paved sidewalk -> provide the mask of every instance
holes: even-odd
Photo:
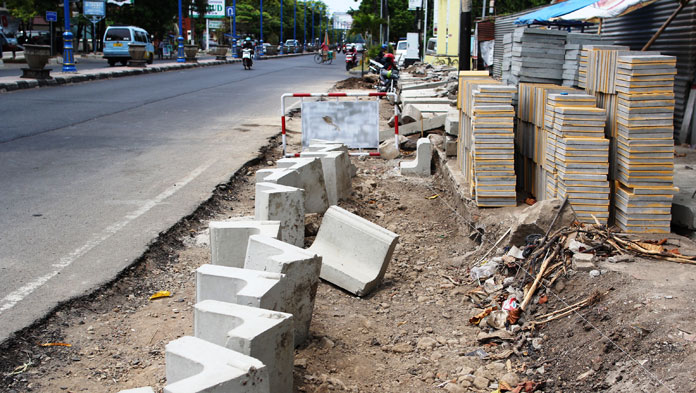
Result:
[[[215,60],[211,59],[204,59],[194,63],[172,63],[153,65],[149,65],[146,67],[130,67],[126,66],[112,67],[105,69],[97,69],[79,70],[75,73],[51,72],[52,79],[39,80],[33,79],[25,79],[18,76],[8,76],[0,77],[0,93],[3,93],[16,90],[76,83],[94,80],[107,79],[128,76],[170,71],[190,68],[211,66],[236,63],[242,59]],[[313,53],[309,53],[265,56],[259,59],[263,60],[308,55]]]

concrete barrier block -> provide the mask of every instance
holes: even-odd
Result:
[[[318,152],[339,151],[343,151],[348,153],[348,147],[342,143],[338,142],[316,139],[311,139],[307,148],[306,151],[311,152]]]
[[[220,221],[211,221],[209,224],[210,233],[211,263],[215,265],[234,267],[243,267],[249,236],[257,234],[262,234],[277,238],[279,236],[281,221],[256,221],[251,217],[244,217],[236,220]]]
[[[387,268],[398,240],[398,235],[337,206],[333,206],[328,209],[323,218],[319,231],[313,244],[308,250],[322,256],[321,278],[359,296],[366,295],[376,287],[382,279]]]
[[[206,300],[195,305],[194,318],[194,333],[196,337],[238,352],[259,360],[266,366],[270,380],[270,392],[292,392],[293,380],[294,343],[293,336],[293,316],[290,314],[265,310],[258,308],[211,300]]]
[[[287,303],[286,286],[281,280],[285,276],[282,274],[229,267],[206,264],[198,268],[196,272],[196,299],[198,303],[207,300],[214,300],[279,311],[285,308]]]
[[[300,188],[305,190],[304,196],[305,210],[306,213],[323,213],[328,207],[328,201],[321,162],[319,158],[285,158],[277,161],[279,168],[264,178],[262,181]]]
[[[420,138],[417,143],[416,157],[413,161],[400,162],[400,170],[402,175],[413,176],[430,176],[431,172],[432,148],[432,144],[428,138]]]
[[[167,385],[164,389],[164,393],[270,393],[269,376],[267,368],[261,361],[226,348],[195,337],[186,336],[167,343],[165,356]]]
[[[304,200],[304,190],[297,188],[271,183],[261,182],[256,184],[255,193],[255,216],[256,220],[263,221],[271,220],[280,222],[279,233],[278,238],[287,243],[300,247],[304,246],[305,219]]]
[[[124,390],[122,390],[118,393],[154,393],[154,390],[150,387],[143,387],[139,388],[130,389]]]
[[[285,274],[284,278],[288,301],[279,311],[289,312],[295,316],[295,345],[301,345],[308,337],[322,262],[322,257],[308,251],[269,237],[260,235],[256,235],[249,238],[248,251],[244,267],[248,269]]]
[[[331,151],[327,152],[302,152],[300,156],[304,158],[308,158],[315,157],[321,160],[322,167],[329,205],[336,205],[339,200],[344,200],[349,198],[352,192],[352,178],[350,157],[347,152],[339,151]]]

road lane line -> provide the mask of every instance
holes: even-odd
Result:
[[[179,190],[195,179],[211,166],[216,160],[212,159],[198,167],[190,173],[183,179],[167,189],[152,199],[145,201],[141,207],[125,216],[121,221],[108,227],[86,243],[60,259],[58,262],[51,265],[53,270],[46,274],[32,281],[17,289],[0,300],[0,315],[13,307],[58,274],[64,269],[122,229],[130,223],[150,210],[166,199],[173,195]]]

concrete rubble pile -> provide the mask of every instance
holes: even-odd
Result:
[[[403,110],[399,120],[399,134],[405,136],[428,131],[444,127],[451,140],[458,134],[458,115],[455,107],[458,90],[458,72],[452,67],[434,67],[420,63],[416,63],[402,71],[400,77],[401,89],[400,98]],[[394,118],[389,121],[389,127],[394,127]]]
[[[184,336],[166,345],[166,393],[225,392],[266,393],[289,393],[293,391],[293,373],[294,349],[308,339],[316,293],[320,278],[358,296],[367,295],[379,285],[385,273],[398,240],[397,235],[335,205],[338,201],[348,198],[352,191],[352,169],[346,146],[326,141],[312,141],[307,151],[297,158],[279,160],[277,168],[257,171],[255,216],[210,223],[211,264],[200,266],[196,272],[196,299],[193,336]],[[304,250],[304,220],[306,212],[324,213],[324,217],[317,236],[311,247]],[[122,392],[151,392],[152,388],[139,388]]]

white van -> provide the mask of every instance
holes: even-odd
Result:
[[[129,47],[130,43],[143,44],[146,46],[146,57],[148,64],[152,64],[154,59],[154,46],[150,40],[149,35],[144,29],[133,26],[108,26],[105,32],[104,39],[104,43],[103,58],[107,59],[109,65],[113,67],[117,61],[125,66],[130,58]]]

